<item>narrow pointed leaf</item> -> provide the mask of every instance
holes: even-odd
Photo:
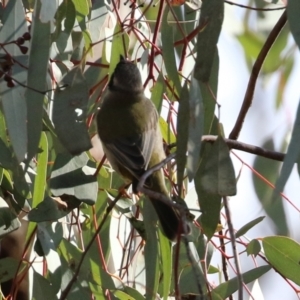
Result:
[[[201,179],[201,183],[204,189],[208,192],[213,194],[217,194],[221,196],[231,196],[236,194],[236,181],[235,174],[232,162],[230,156],[229,149],[223,138],[219,136],[213,145],[205,163],[205,167],[203,176]]]
[[[19,85],[17,82],[14,82],[14,87],[8,87],[6,81],[2,80],[0,82],[1,100],[3,111],[5,118],[6,124],[12,145],[14,151],[19,162],[23,161],[24,157],[27,152],[27,108],[24,99],[24,87]],[[16,40],[24,34],[27,30],[26,22],[22,2],[17,0],[13,0],[8,2],[3,12],[2,20],[3,26],[0,32],[0,37],[1,43],[10,42]],[[0,52],[2,54],[8,53],[21,64],[25,66],[27,65],[27,55],[22,54],[18,46],[14,44],[4,45],[6,52],[2,50]],[[17,64],[13,64],[11,68],[11,77],[15,79],[25,86],[26,85],[27,69]]]
[[[219,286],[212,290],[211,294],[212,296],[212,300],[220,300],[225,299],[234,293],[238,290],[238,282],[236,277],[231,279],[230,280],[219,285]],[[271,267],[267,265],[263,266],[253,269],[242,274],[243,281],[246,285],[247,284],[259,278],[271,269]]]
[[[199,25],[202,28],[198,34],[197,45],[197,54],[195,70],[195,78],[203,82],[208,82],[210,77],[212,67],[217,44],[223,21],[224,13],[224,1],[220,0],[203,0]]]
[[[189,102],[188,98],[189,96],[187,86],[187,84],[185,84],[181,92],[178,111],[177,126],[177,138],[176,145],[177,147],[176,154],[177,170],[178,184],[181,188],[184,177],[184,173],[186,165],[187,157],[186,158],[187,152],[188,135],[189,127],[189,121],[190,115]]]
[[[257,224],[261,222],[265,217],[266,216],[262,216],[260,217],[259,217],[253,220],[246,224],[235,233],[235,237],[237,238],[245,234],[253,227]]]
[[[188,144],[187,147],[188,151],[187,166],[187,171],[190,182],[194,177],[198,167],[199,167],[199,160],[201,145],[201,139],[203,132],[204,128],[204,116],[203,101],[201,92],[198,81],[192,77],[190,86],[189,99],[189,108],[190,112],[189,123]]]

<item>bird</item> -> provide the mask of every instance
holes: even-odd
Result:
[[[144,172],[159,163],[166,157],[163,145],[163,141],[159,125],[159,116],[156,108],[150,99],[145,96],[141,75],[136,65],[122,56],[120,56],[120,60],[111,75],[105,95],[101,101],[101,105],[96,117],[98,133],[105,154],[112,167],[117,173],[121,175],[126,183],[132,183],[132,191],[137,194],[137,185]],[[178,235],[182,233],[181,219],[179,211],[173,207],[166,188],[164,175],[162,168],[150,175],[146,181],[146,187],[151,190],[162,194],[170,199],[170,205],[160,200],[148,197],[150,200],[156,212],[164,234],[169,240],[174,241]]]

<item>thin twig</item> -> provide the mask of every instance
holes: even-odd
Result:
[[[253,66],[246,92],[241,109],[234,127],[229,135],[229,139],[236,140],[239,135],[247,113],[251,105],[258,76],[261,69],[264,61],[268,53],[285,24],[287,20],[287,15],[285,10],[272,30],[269,35],[258,56]]]
[[[229,277],[228,273],[227,264],[226,256],[225,255],[221,255],[222,261],[222,269],[224,277],[225,282],[227,282],[229,281]],[[223,230],[220,230],[219,233],[220,247],[223,253],[226,253],[226,246],[225,246]],[[229,300],[233,300],[233,298],[231,294],[228,298]],[[221,224],[221,221],[220,222]]]
[[[286,8],[286,6],[277,8],[260,8],[252,7],[236,3],[226,0],[224,2],[228,4],[243,8],[244,8],[257,11],[272,11],[281,10]]]
[[[238,254],[237,252],[236,245],[234,230],[231,220],[230,212],[228,204],[228,199],[225,195],[223,198],[223,202],[225,210],[227,221],[229,233],[232,245],[232,249],[235,262],[237,278],[238,288],[238,300],[243,300],[243,280],[242,276],[241,271]]]

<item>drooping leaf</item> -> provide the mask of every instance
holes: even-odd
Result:
[[[155,223],[156,216],[155,211],[149,200],[145,199],[143,204],[143,215],[146,232],[147,240],[144,251],[145,258],[146,282],[147,289],[146,290],[146,300],[149,300],[154,298],[157,292],[158,288],[160,270],[159,269],[159,250],[157,240],[157,236]],[[163,239],[167,237],[162,236]]]
[[[187,171],[188,177],[190,181],[194,178],[196,172],[199,165],[199,158],[201,146],[201,140],[204,128],[204,112],[203,101],[198,81],[193,78],[191,80],[189,96],[189,108],[190,112],[189,121],[189,129],[187,151],[188,149],[187,167]]]
[[[162,23],[161,36],[163,52],[163,56],[164,62],[168,77],[173,83],[175,87],[176,92],[179,94],[181,93],[181,85],[178,74],[176,59],[174,51],[174,31],[176,30],[172,25],[168,23],[168,18],[169,10],[167,6],[164,12]]]
[[[55,130],[61,142],[71,154],[76,155],[91,148],[91,142],[88,133],[86,123],[87,103],[89,96],[87,85],[80,66],[74,68],[64,76],[60,85],[56,90],[54,98],[53,113],[53,121],[55,126]]]
[[[5,55],[8,53],[15,61],[16,59],[19,63],[12,64],[10,73],[13,80],[14,87],[8,87],[6,81],[0,80],[1,100],[2,106],[8,131],[13,149],[18,161],[22,162],[27,152],[28,139],[27,141],[27,108],[24,99],[24,87],[26,84],[27,70],[26,70],[28,55],[22,53],[19,47],[15,44],[6,45],[4,44],[16,40],[24,34],[27,30],[26,22],[23,7],[21,1],[13,0],[8,2],[3,12],[2,20],[3,26],[0,32],[0,39],[3,44],[6,51],[5,53],[1,48],[0,54]],[[23,86],[19,85],[18,82],[22,84]],[[26,44],[22,46],[25,47]]]
[[[34,182],[33,198],[32,202],[32,206],[35,207],[43,200],[45,195],[45,191],[47,184],[46,179],[47,175],[48,153],[48,143],[47,138],[45,133],[42,133],[40,140],[39,147],[41,150],[37,157],[37,165],[36,174]]]
[[[212,298],[210,299],[214,300],[218,300],[225,299],[234,293],[238,290],[238,282],[236,277],[234,278],[233,278],[228,281],[221,284],[211,291]],[[253,269],[242,274],[243,282],[246,284],[251,282],[259,278],[271,269],[271,267],[267,265],[265,266],[261,266]]]
[[[161,271],[163,275],[162,286],[162,291],[163,299],[167,299],[170,293],[170,288],[172,275],[172,248],[170,243],[168,239],[163,235],[161,231],[159,233],[160,248],[161,258]]]
[[[266,257],[272,266],[285,277],[293,281],[298,285],[300,285],[300,276],[299,278],[300,268],[299,262],[300,258],[299,256],[300,250],[300,244],[293,240],[287,237],[277,236],[270,236],[262,239],[262,243]]]
[[[186,158],[187,152],[188,135],[189,127],[190,110],[189,105],[189,96],[188,92],[187,83],[185,83],[180,95],[180,99],[179,104],[177,122],[177,139],[176,144],[177,148],[176,155],[177,171],[177,175],[178,185],[181,190],[184,177],[184,171],[186,166],[187,156]]]
[[[299,1],[295,0],[289,0],[287,6],[287,17],[289,24],[291,32],[295,40],[295,41],[299,48],[300,48],[300,32],[299,23],[300,5]]]
[[[161,72],[151,92],[151,101],[153,102],[157,109],[160,116],[163,100],[163,94],[165,90],[165,84]]]
[[[205,188],[202,183],[202,179],[206,172],[206,165],[205,163],[209,154],[211,151],[212,145],[208,144],[209,143],[204,143],[202,147],[201,154],[201,162],[196,174],[194,181],[195,181],[195,185],[201,212],[200,220],[199,220],[203,229],[204,233],[209,240],[212,237],[216,230],[219,222],[219,218],[221,206],[221,196],[217,194],[213,194],[209,192]]]
[[[208,82],[209,80],[217,46],[217,44],[223,21],[224,13],[224,1],[220,0],[205,0],[202,4],[201,9],[201,13],[200,17],[199,26],[204,28],[198,33],[197,42],[197,53],[196,64],[194,74],[195,78],[203,82]]]
[[[252,177],[256,194],[258,199],[266,212],[271,219],[276,229],[277,234],[282,235],[288,235],[288,231],[289,231],[284,207],[282,197],[275,192],[262,178],[258,176],[254,173],[252,173]],[[254,161],[253,167],[258,173],[264,177],[270,182],[274,185],[278,177],[279,173],[280,163],[260,156],[257,156]],[[275,150],[274,143],[272,137],[263,143],[262,148],[267,149],[273,151]]]
[[[292,169],[300,154],[300,102],[299,102],[295,120],[292,132],[290,143],[288,147],[287,152],[285,156],[280,174],[280,175],[276,183],[276,188],[275,193],[282,192],[287,181],[291,173]]]
[[[236,181],[235,174],[232,162],[230,156],[229,149],[227,145],[222,137],[218,136],[217,140],[213,144],[210,152],[206,160],[202,178],[200,179],[203,189],[212,194],[217,194],[221,196],[232,196],[236,194]]]
[[[216,119],[215,115],[215,111],[217,95],[218,86],[219,66],[219,57],[218,50],[216,50],[209,80],[207,83],[200,81],[199,82],[200,89],[203,101],[204,111],[204,127],[203,134],[217,134],[217,132],[212,132],[213,128],[214,120]]]
[[[26,90],[25,95],[27,106],[27,116],[28,138],[28,152],[27,159],[30,160],[36,153],[42,129],[43,107],[45,94],[45,90],[50,89],[46,87],[46,76],[48,67],[50,52],[50,39],[51,29],[50,22],[44,23],[41,20],[40,15],[41,5],[40,1],[36,1],[36,4],[31,26],[31,35],[32,35],[30,43],[29,60],[27,83],[28,88]]]

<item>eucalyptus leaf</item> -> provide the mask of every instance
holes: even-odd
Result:
[[[64,76],[59,86],[55,91],[53,111],[53,121],[55,126],[55,130],[61,142],[71,154],[76,155],[88,150],[92,147],[89,135],[88,134],[86,123],[87,103],[89,96],[87,84],[81,70],[80,66],[74,68]]]
[[[299,261],[300,245],[295,241],[287,237],[277,236],[270,236],[262,239],[262,243],[263,247],[266,257],[271,265],[281,274],[288,279],[292,280],[294,282],[298,285],[300,285],[300,276],[299,278],[300,268]]]

